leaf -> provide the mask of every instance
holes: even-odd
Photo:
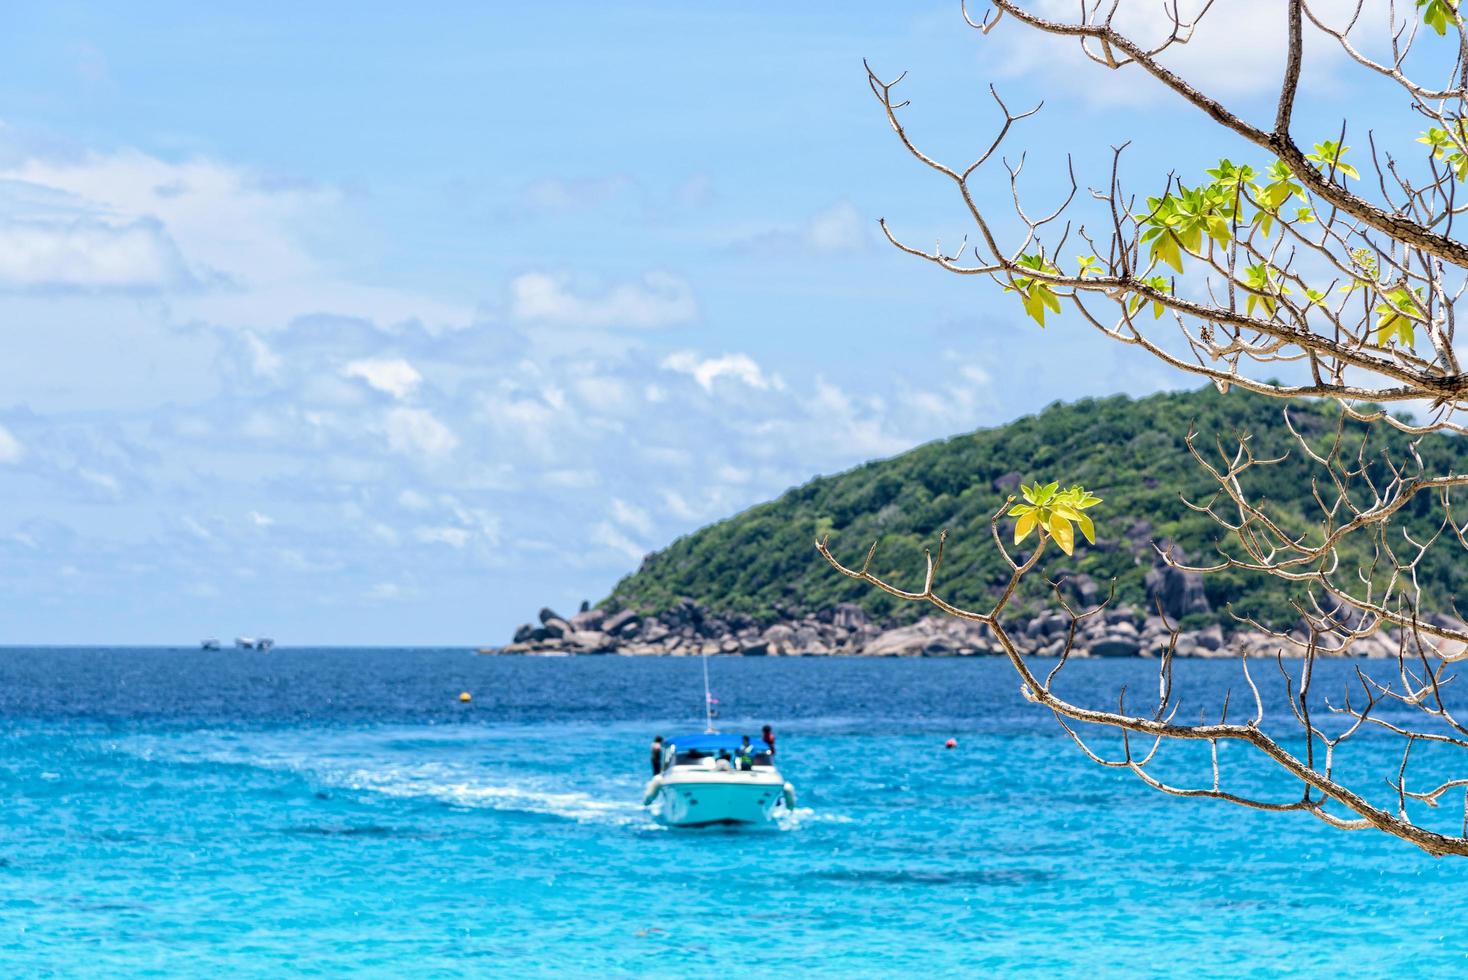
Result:
[[[1095,535],[1094,524],[1090,517],[1082,513],[1077,515],[1076,522],[1079,526],[1088,543],[1094,545],[1096,540]]]
[[[1058,545],[1066,555],[1072,555],[1074,547],[1074,531],[1070,522],[1059,515],[1052,515],[1048,529]]]
[[[1039,516],[1038,511],[1032,511],[1022,516],[1016,523],[1013,542],[1017,545],[1021,543],[1037,525]]]
[[[1417,7],[1423,11],[1423,22],[1441,36],[1445,36],[1449,26],[1453,22],[1450,0],[1417,0]]]

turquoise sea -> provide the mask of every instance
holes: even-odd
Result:
[[[278,650],[268,653],[72,648],[0,650],[0,976],[787,976],[1009,975],[1112,976],[1460,976],[1468,971],[1468,937],[1457,916],[1468,901],[1468,861],[1434,859],[1382,836],[1334,831],[1304,815],[1267,816],[1218,803],[1162,798],[1127,774],[1088,764],[1048,717],[1021,701],[1009,666],[996,660],[711,659],[726,732],[775,725],[782,769],[801,794],[797,812],[767,832],[661,829],[638,807],[651,735],[698,727],[702,696],[698,660],[496,658],[455,650]],[[1147,664],[1085,661],[1069,668],[1072,690],[1145,684]],[[1236,663],[1180,666],[1185,699],[1235,683]],[[1206,778],[1187,758],[1173,774]],[[1239,776],[1267,786],[1267,772]]]

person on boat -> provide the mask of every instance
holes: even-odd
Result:
[[[742,743],[736,751],[737,768],[741,770],[751,770],[753,751],[749,737],[746,735],[742,737]]]
[[[663,747],[663,738],[660,734],[655,736],[651,744],[650,750],[652,771],[653,775],[659,775],[662,769]]]
[[[720,749],[717,756],[716,767],[719,771],[732,771],[733,768],[730,755],[727,749]]]
[[[776,752],[776,738],[770,725],[767,724],[762,727],[762,739],[767,748],[768,754],[773,758]]]

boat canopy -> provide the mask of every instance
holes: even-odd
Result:
[[[694,733],[675,737],[665,740],[681,751],[716,751],[720,749],[734,751],[742,747],[743,735],[712,733]]]

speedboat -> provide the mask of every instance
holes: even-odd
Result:
[[[657,819],[664,824],[680,827],[693,827],[768,823],[780,809],[793,810],[796,798],[794,788],[780,776],[768,751],[754,756],[741,736],[706,732],[676,737],[665,741],[661,769],[647,784],[644,795],[644,806],[658,805]]]

